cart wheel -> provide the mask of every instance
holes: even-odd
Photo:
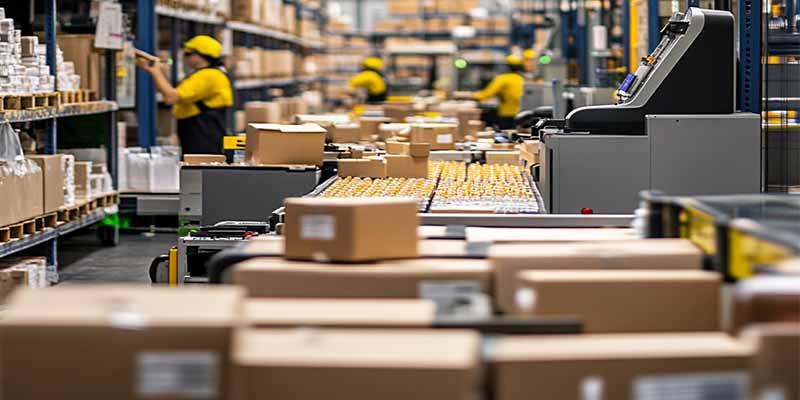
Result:
[[[114,246],[118,245],[119,241],[119,231],[118,227],[110,225],[99,225],[97,228],[97,233],[99,241],[105,246]]]
[[[165,284],[169,282],[169,255],[164,254],[156,257],[151,263],[149,270],[149,275],[152,283],[157,283]]]

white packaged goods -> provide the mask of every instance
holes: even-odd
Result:
[[[76,198],[75,197],[75,178],[74,174],[75,164],[75,157],[70,154],[62,154],[62,169],[64,176],[64,205],[68,207],[75,205]]]
[[[7,94],[24,94],[54,92],[55,88],[55,79],[46,63],[46,46],[39,43],[37,36],[22,36],[20,30],[14,29],[14,20],[9,18],[0,18],[0,95]],[[57,57],[57,64],[63,61],[63,57]]]
[[[126,157],[121,158],[120,162],[126,161],[125,171],[127,171],[126,189],[132,191],[157,192],[177,192],[179,188],[179,174],[180,148],[169,146],[151,148],[151,153],[146,153],[137,148],[128,149]]]

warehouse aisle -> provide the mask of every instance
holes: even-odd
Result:
[[[120,244],[115,247],[105,247],[100,244],[94,231],[88,230],[59,241],[60,282],[67,284],[74,283],[131,282],[149,283],[148,268],[153,258],[166,252],[169,247],[175,244],[175,233],[159,233],[152,237],[146,237],[139,233],[120,233]]]

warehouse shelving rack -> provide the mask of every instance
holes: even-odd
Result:
[[[107,166],[113,181],[113,187],[117,188],[117,134],[116,113],[118,109],[116,101],[116,88],[112,79],[106,79],[103,92],[105,99],[91,103],[64,105],[57,109],[34,110],[21,110],[0,112],[0,118],[14,124],[24,123],[41,124],[44,129],[44,154],[56,154],[58,150],[57,135],[57,124],[60,119],[93,115],[104,115],[106,120],[105,129],[107,160]],[[116,205],[101,207],[76,220],[60,224],[53,228],[45,228],[38,232],[0,244],[0,258],[37,246],[43,246],[49,269],[57,272],[58,254],[58,238],[73,231],[96,224],[105,218],[117,213],[118,209]],[[57,0],[45,0],[44,5],[44,25],[47,63],[53,76],[57,75],[56,55],[57,45],[56,26]],[[113,51],[106,50],[104,60],[106,71],[115,71],[115,55]],[[103,236],[116,245],[118,230],[117,226],[106,226],[105,229],[110,229]]]
[[[137,10],[137,24],[136,47],[152,54],[156,54],[158,29],[163,19],[170,31],[170,57],[173,61],[171,69],[174,84],[178,84],[178,56],[184,34],[188,37],[202,33],[214,35],[222,30],[231,37],[234,45],[272,49],[291,49],[301,52],[324,52],[325,46],[323,41],[308,40],[291,34],[245,22],[229,20],[212,13],[190,10],[177,9],[160,4],[156,5],[154,0],[136,0]],[[294,76],[288,78],[231,80],[235,90],[235,108],[239,109],[244,102],[251,100],[268,100],[270,96],[270,89],[279,88],[290,94],[297,93],[300,89],[300,85],[324,82],[323,77]],[[136,82],[137,111],[139,122],[139,146],[147,148],[155,144],[156,132],[156,109],[158,101],[151,77],[143,71],[137,69]],[[283,0],[284,4],[295,6],[297,22],[304,18],[313,18],[320,21],[320,26],[324,33],[326,18],[324,1],[317,7],[309,7],[296,0]]]

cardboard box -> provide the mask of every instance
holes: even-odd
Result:
[[[22,175],[17,174],[4,163],[0,161],[0,207],[0,227],[24,221],[43,214],[43,174],[33,161],[22,161],[29,164],[24,168],[36,168],[36,172],[32,172]],[[23,168],[20,164],[14,168]]]
[[[385,146],[385,150],[387,154],[396,155],[408,155],[410,150],[410,144],[405,142],[390,141],[386,141]]]
[[[74,165],[74,179],[76,198],[78,200],[85,200],[90,194],[90,178],[92,166],[92,161],[76,161]]]
[[[720,293],[721,279],[718,273],[705,271],[635,270],[531,270],[518,273],[515,296],[515,314],[544,316],[563,315],[575,315],[583,320],[585,333],[646,332],[687,332],[714,331],[720,329]]]
[[[409,199],[365,198],[332,199],[318,198],[290,198],[285,201],[285,229],[286,247],[285,256],[290,259],[326,261],[346,261],[350,262],[398,258],[409,258],[417,256],[417,228],[419,224],[417,214],[417,202]]]
[[[428,328],[432,326],[435,318],[436,308],[432,301],[420,299],[370,299],[366,300],[356,299],[252,299],[245,302],[243,312],[243,318],[246,326],[265,328],[310,326],[332,328]]]
[[[361,135],[360,139],[366,141],[371,141],[373,135],[380,135],[379,126],[384,123],[392,122],[390,118],[382,117],[360,117],[359,120],[359,124],[361,127]]]
[[[387,165],[384,159],[338,159],[338,175],[344,177],[350,176],[354,177],[387,178]]]
[[[192,165],[213,164],[217,163],[222,164],[226,163],[226,158],[224,155],[210,154],[186,154],[183,156],[185,165]]]
[[[236,388],[241,389],[241,400],[269,399],[276,400],[310,400],[334,397],[355,400],[379,399],[384,400],[461,400],[475,397],[479,386],[479,358],[480,338],[477,333],[466,331],[411,330],[398,332],[385,330],[324,330],[312,332],[298,332],[294,330],[269,330],[245,329],[237,332],[232,355]]]
[[[683,399],[680,393],[699,393],[697,398],[710,398],[712,393],[725,393],[721,398],[732,399],[746,399],[752,350],[721,333],[688,333],[683,334],[593,335],[555,336],[506,336],[493,343],[487,355],[493,384],[493,400],[563,399],[601,399],[629,400],[670,396]]]
[[[431,145],[428,143],[410,143],[409,148],[408,155],[417,158],[428,158],[430,154],[431,149]]]
[[[491,269],[487,260],[461,259],[422,259],[389,261],[367,264],[324,264],[309,262],[296,262],[277,259],[254,259],[236,265],[233,271],[233,280],[235,284],[246,287],[249,297],[320,298],[418,298],[420,285],[424,283],[441,284],[467,284],[479,287],[482,294],[491,295]]]
[[[361,138],[361,129],[359,125],[355,124],[335,124],[328,129],[326,140],[333,143],[358,143]]]
[[[255,123],[281,123],[281,113],[280,104],[273,102],[248,102],[244,104],[245,114],[245,118],[246,124]]]
[[[316,124],[292,125],[266,124],[248,124],[246,136],[246,158],[253,164],[285,165],[286,164],[322,165],[324,153],[324,146],[326,130]]]
[[[486,164],[501,164],[518,165],[519,161],[520,153],[519,151],[486,151],[485,154]]]
[[[33,155],[26,157],[35,162],[43,172],[43,209],[42,213],[49,213],[57,211],[59,207],[64,206],[64,174],[62,168],[62,155]]]
[[[387,169],[387,176],[390,177],[415,178],[427,178],[428,174],[428,157],[419,158],[408,155],[403,155],[387,154],[385,157]]]
[[[12,295],[0,326],[0,345],[3,349],[0,359],[2,370],[2,397],[8,399],[45,399],[52,398],[75,399],[103,398],[108,399],[161,398],[228,398],[228,367],[232,333],[239,317],[237,309],[242,299],[242,290],[232,287],[205,287],[176,289],[130,285],[82,285],[73,287],[60,286],[43,290],[19,290]]]
[[[770,276],[757,276],[741,281],[736,285],[733,302],[733,331],[737,332],[749,324],[775,322],[793,322],[800,323],[800,276]]]
[[[501,310],[512,313],[514,307],[515,284],[517,273],[526,270],[581,270],[598,269],[602,270],[613,269],[651,269],[700,270],[703,266],[703,253],[689,241],[684,239],[644,239],[619,242],[591,242],[532,244],[508,244],[492,245],[489,250],[489,256],[495,272],[495,285],[496,301]]]
[[[425,124],[418,124],[412,125],[410,142],[415,143],[429,143],[431,146],[431,150],[450,150],[455,149],[455,139],[457,131],[457,124],[445,124],[427,123]]]
[[[73,62],[75,73],[80,75],[81,88],[91,90],[96,93],[100,93],[101,72],[100,69],[102,64],[101,52],[95,49],[94,44],[95,34],[60,34],[57,36],[58,46],[62,51],[64,60]]]
[[[753,346],[756,352],[753,362],[753,370],[752,399],[766,399],[770,398],[783,399],[800,399],[800,345],[800,324],[794,323],[769,323],[752,325],[745,330],[742,334],[743,341]]]

